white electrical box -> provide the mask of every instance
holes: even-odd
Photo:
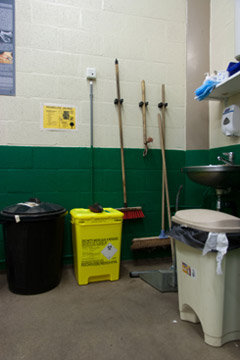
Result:
[[[94,68],[87,68],[86,72],[86,76],[88,80],[95,80],[96,78],[96,69]]]
[[[222,116],[222,131],[225,135],[230,136],[240,136],[240,110],[239,106],[235,105],[231,105],[224,109]]]

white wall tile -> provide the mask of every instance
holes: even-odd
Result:
[[[109,0],[104,0],[103,3],[103,10],[107,10],[107,11],[120,13],[134,15],[139,16],[143,16],[148,13],[145,11],[148,11],[147,5],[147,1],[144,0],[140,0],[136,2],[135,1],[123,0],[117,0],[113,1]]]
[[[22,115],[22,110],[23,108],[22,103],[22,99],[20,98],[14,97],[0,96],[1,119],[5,121],[10,120],[10,121],[19,119]]]
[[[183,22],[176,22],[172,21],[167,23],[167,41],[176,43],[177,42],[184,44],[185,44],[186,40],[186,36],[185,25]]]
[[[31,122],[17,121],[13,122],[11,120],[8,124],[8,145],[35,145],[37,144],[41,146],[56,146],[56,141],[54,132],[40,130],[40,125],[39,121],[35,122]]]
[[[176,85],[180,86],[183,84],[184,84],[186,69],[186,64],[182,64],[180,63],[178,64],[168,64],[167,69],[167,73],[166,82],[170,85]]]
[[[57,27],[58,26],[58,22],[59,16],[61,10],[61,6],[60,8],[57,3],[49,3],[38,1],[33,1],[31,2],[32,8],[32,22],[35,24],[40,25],[44,25],[49,26],[49,25]]]
[[[182,144],[185,143],[185,130],[184,128],[180,129],[176,129],[170,128],[172,129],[166,129],[166,142],[168,145],[168,149],[171,149],[182,150]]]
[[[140,0],[136,1],[126,0],[104,0],[103,9],[109,11],[140,16],[158,18],[167,20],[172,19],[172,20],[185,21],[186,14],[185,9],[186,4],[185,0],[167,0],[169,1],[161,0],[156,1],[154,0]]]
[[[95,9],[97,8],[101,9],[103,0],[54,0],[56,1],[60,4],[72,6],[80,8],[87,8],[91,9],[91,8]]]
[[[80,75],[79,71],[80,63],[80,56],[76,54],[68,54],[56,51],[36,50],[22,48],[18,48],[17,51],[16,61],[16,65],[17,71],[24,72],[49,75],[65,75],[71,77]]]
[[[66,146],[90,146],[89,128],[90,114],[89,82],[86,78],[86,67],[96,67],[97,78],[93,85],[94,97],[94,136],[97,146],[106,147],[119,147],[119,132],[117,107],[113,104],[116,94],[115,58],[119,59],[119,70],[121,97],[125,99],[122,108],[122,118],[124,129],[124,146],[142,148],[143,137],[142,114],[138,105],[141,100],[141,81],[146,80],[146,99],[149,103],[147,114],[147,134],[156,138],[151,148],[159,148],[157,116],[159,110],[157,105],[161,100],[161,84],[166,84],[166,96],[169,106],[167,129],[169,131],[166,144],[167,148],[176,142],[172,136],[178,136],[177,143],[184,140],[183,136],[179,138],[176,130],[181,130],[185,123],[185,98],[186,0],[180,0],[63,0],[28,0],[24,1],[16,0],[16,97],[0,97],[1,112],[0,123],[5,129],[0,139],[0,144]],[[76,106],[78,110],[77,122],[78,130],[74,133],[40,130],[41,116],[41,107],[42,103],[68,104]],[[182,150],[186,146],[183,141]]]
[[[25,1],[19,0],[15,0],[15,10],[18,15],[19,19],[24,19],[24,23],[31,22],[31,7],[32,1],[30,0],[23,0]]]
[[[77,123],[78,130],[76,131],[54,131],[54,135],[56,140],[56,144],[59,146],[64,146],[69,147],[67,146],[76,147],[85,147],[89,146],[90,138],[90,128],[86,125],[81,124]]]
[[[7,129],[9,120],[8,121],[0,120],[0,129],[1,127],[0,136],[0,144],[6,144],[6,140],[8,137]]]
[[[62,99],[66,99],[81,100],[82,93],[81,88],[81,82],[79,78],[73,77],[72,78],[68,77],[58,77],[57,80],[57,98]]]
[[[97,33],[90,33],[78,30],[59,29],[58,34],[58,48],[64,52],[76,54],[102,55],[103,50],[103,38],[101,34]]]
[[[210,47],[210,71],[217,70],[225,70],[230,62],[235,62],[234,54],[235,46],[234,42],[235,34],[234,24],[235,18],[234,7],[235,3],[234,0],[229,1],[227,0],[211,0],[211,29],[210,40],[211,38]],[[214,102],[210,102],[209,110],[210,120],[210,148],[239,144],[240,142],[240,137],[228,137],[223,134],[221,130],[221,123],[222,113],[225,106],[224,102]],[[228,99],[227,105],[236,104],[240,107],[240,95],[236,95]]]
[[[25,17],[23,17],[16,21],[16,25],[15,25],[17,29],[21,29],[21,31],[16,31],[15,36],[15,40],[16,48],[21,47],[27,48],[31,48],[32,44],[32,27],[30,22],[26,21],[25,23],[24,18]]]
[[[124,36],[120,36],[118,32],[118,34],[111,35],[113,34],[111,32],[110,34],[105,36],[104,39],[103,51],[103,55],[107,57],[118,58],[123,58],[135,60],[144,60],[145,58],[144,49],[144,45],[141,38],[136,36],[134,37]]]
[[[34,25],[33,24],[29,30],[30,32],[31,30],[31,38],[30,42],[29,47],[32,47],[34,49],[40,49],[49,50],[53,51],[58,49],[57,44],[57,39],[58,31],[56,27],[47,26],[35,24]]]
[[[43,98],[44,97],[57,98],[57,91],[58,87],[57,78],[52,76],[34,74],[18,73],[16,81],[16,91],[19,96],[28,97],[28,98],[33,97]]]

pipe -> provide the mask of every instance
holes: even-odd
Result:
[[[94,82],[90,81],[90,121],[90,168],[91,176],[90,174],[91,188],[91,203],[94,203],[94,184],[93,175],[94,171],[93,166],[93,83]]]
[[[90,96],[89,94],[90,98],[90,144],[92,148],[93,146],[93,83],[94,82],[90,81]]]

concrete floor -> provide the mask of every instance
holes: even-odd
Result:
[[[61,282],[59,286],[52,290],[43,294],[27,296],[13,294],[8,289],[6,274],[0,274],[0,359],[5,360],[90,360],[94,359],[113,360],[117,359],[126,360],[134,359],[143,360],[197,360],[201,359],[222,360],[240,359],[240,341],[231,342],[220,348],[214,348],[204,343],[201,325],[184,322],[179,319],[177,293],[162,293],[150,286],[139,278],[129,278],[129,271],[162,268],[168,269],[169,263],[143,262],[122,262],[120,280],[115,282],[100,282],[82,286],[77,285],[72,267],[64,268]]]

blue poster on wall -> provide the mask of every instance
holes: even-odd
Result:
[[[14,0],[0,0],[0,95],[15,95],[15,29],[14,25],[15,11]]]

